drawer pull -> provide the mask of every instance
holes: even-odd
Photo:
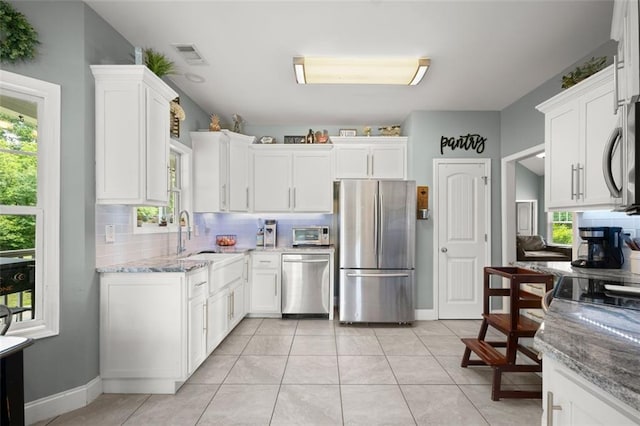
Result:
[[[553,411],[556,410],[561,411],[562,409],[563,408],[559,405],[554,405],[553,400],[553,392],[549,391],[547,393],[547,403],[546,412],[547,422],[547,426],[553,426]]]
[[[207,283],[206,279],[205,281],[202,281],[196,284],[195,283],[195,287],[199,287]]]

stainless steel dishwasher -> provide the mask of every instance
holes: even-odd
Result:
[[[282,259],[282,314],[316,314],[328,315],[330,303],[330,254],[283,254]]]

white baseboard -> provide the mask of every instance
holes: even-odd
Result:
[[[418,320],[437,320],[436,310],[432,309],[416,309],[415,312],[415,319]]]
[[[90,403],[102,394],[102,382],[99,375],[85,385],[42,398],[25,404],[25,424],[30,425],[85,406]]]

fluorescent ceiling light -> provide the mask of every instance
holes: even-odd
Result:
[[[430,65],[430,60],[426,58],[340,58],[318,57],[293,57],[293,63],[297,84],[381,84],[404,85],[417,85],[422,79]]]

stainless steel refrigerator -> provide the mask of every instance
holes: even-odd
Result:
[[[416,181],[366,180],[343,180],[335,184],[337,188],[339,239],[339,321],[344,322],[410,322],[414,320],[415,225],[416,221]]]

